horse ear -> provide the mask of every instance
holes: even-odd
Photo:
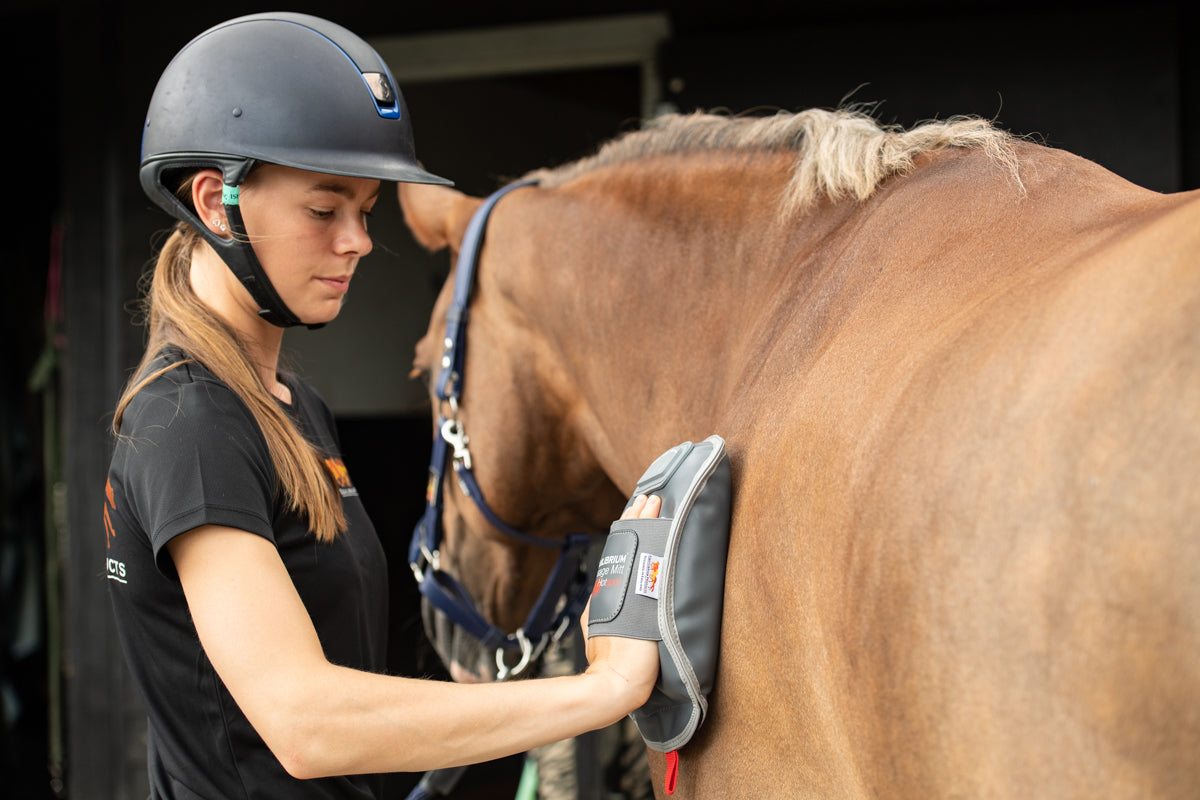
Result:
[[[425,184],[399,183],[398,196],[405,221],[418,242],[432,252],[439,250],[449,245],[457,249],[472,214],[482,201],[446,186]]]

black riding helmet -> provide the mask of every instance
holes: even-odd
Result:
[[[192,225],[209,242],[254,298],[264,319],[283,328],[303,323],[285,305],[268,280],[247,238],[238,206],[238,188],[256,162],[270,163],[323,173],[400,182],[451,184],[447,180],[426,171],[417,164],[407,109],[386,64],[367,43],[347,29],[318,17],[293,13],[267,13],[241,17],[219,24],[195,38],[178,53],[159,79],[148,110],[143,133],[140,180],[146,195],[171,215]],[[175,193],[183,177],[203,167],[220,169],[225,185],[223,201],[233,234],[231,240],[215,235]]]

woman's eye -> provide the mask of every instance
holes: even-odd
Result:
[[[310,209],[310,213],[315,217],[320,218],[324,218],[332,216],[334,212],[332,210]]]

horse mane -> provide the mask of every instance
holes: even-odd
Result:
[[[548,187],[558,185],[598,168],[654,156],[709,151],[763,151],[795,153],[790,183],[782,200],[781,212],[786,215],[800,212],[824,198],[867,200],[886,179],[911,171],[917,156],[948,147],[979,148],[1005,168],[1023,191],[1012,136],[983,118],[960,116],[924,122],[909,129],[881,123],[868,114],[856,109],[810,109],[795,113],[780,113],[773,116],[730,116],[711,113],[667,114],[648,121],[642,129],[624,134],[603,145],[595,155],[558,167],[530,173]]]

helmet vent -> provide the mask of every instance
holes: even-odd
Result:
[[[399,117],[399,112],[396,102],[396,94],[386,74],[377,72],[363,73],[363,78],[370,90],[381,116],[390,117]]]

